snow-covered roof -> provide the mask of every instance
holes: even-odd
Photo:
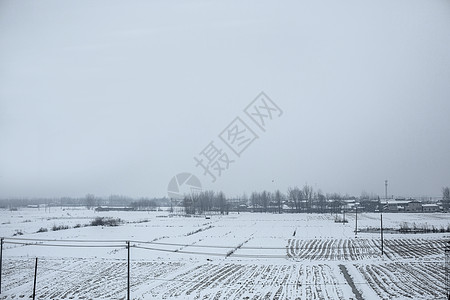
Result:
[[[387,200],[385,204],[392,205],[405,205],[411,203],[420,203],[422,202],[412,199],[410,200],[400,200],[388,201]]]
[[[387,201],[386,204],[391,205],[403,205],[408,204],[411,202],[409,201],[405,201],[401,200],[403,201]]]

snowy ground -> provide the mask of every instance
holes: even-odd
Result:
[[[0,299],[19,299],[31,295],[32,290],[35,258],[38,256],[37,299],[126,299],[127,275],[127,256],[126,241],[131,241],[131,294],[133,299],[260,299],[444,299],[444,244],[450,234],[385,234],[384,250],[386,255],[382,256],[380,235],[375,233],[359,233],[355,236],[355,214],[347,214],[349,222],[345,224],[334,223],[334,216],[310,214],[255,214],[245,213],[210,217],[170,217],[167,212],[96,212],[83,209],[70,209],[52,208],[50,212],[42,209],[0,210],[0,236],[6,237],[3,254],[2,291]],[[436,227],[447,226],[450,222],[449,214],[383,214],[384,227],[398,228],[402,222],[432,225]],[[97,216],[119,217],[126,222],[117,227],[83,227]],[[358,228],[379,227],[379,214],[359,214]],[[69,225],[71,229],[56,231],[50,230],[55,225]],[[48,228],[48,232],[36,233],[41,228]],[[19,230],[24,235],[16,235]]]

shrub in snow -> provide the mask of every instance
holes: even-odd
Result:
[[[12,235],[14,236],[23,235],[23,232],[20,230],[16,230],[16,232]]]
[[[52,228],[53,231],[64,230],[69,229],[69,226],[65,225],[61,225],[57,226],[55,224]]]
[[[90,225],[93,226],[117,226],[121,224],[122,222],[123,221],[119,218],[112,218],[100,217],[96,217],[95,219],[91,221]]]

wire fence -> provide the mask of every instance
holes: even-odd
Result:
[[[37,294],[42,298],[61,297],[64,293],[68,298],[88,294],[95,298],[110,299],[123,299],[145,282],[164,282],[204,284],[206,279],[187,279],[183,277],[171,277],[167,275],[183,266],[183,262],[137,260],[132,262],[129,257],[109,259],[99,258],[66,257],[61,253],[63,258],[49,258],[44,255],[39,257],[39,266],[34,270],[33,257],[24,257],[4,256],[10,251],[14,251],[15,247],[48,247],[88,249],[95,248],[126,250],[130,253],[130,249],[160,253],[172,253],[192,255],[203,257],[211,256],[226,259],[232,257],[271,260],[269,259],[331,260],[360,251],[366,255],[381,257],[379,243],[368,240],[358,239],[363,244],[327,244],[322,240],[309,240],[309,245],[296,244],[296,239],[283,247],[232,245],[204,245],[135,240],[85,240],[69,239],[65,240],[47,239],[37,239],[14,237],[10,238],[2,238],[2,255],[0,259],[0,278],[0,292],[6,290],[14,295],[28,297],[22,290],[31,290],[34,271],[38,280]],[[419,241],[415,243],[399,239],[385,241],[385,249],[386,257],[397,261],[404,257],[416,256],[424,253],[436,256],[436,263],[442,254],[446,253],[445,276],[446,293],[449,293],[448,280],[448,269],[447,242],[443,240]],[[280,282],[270,282],[272,287],[277,286],[334,286],[345,285],[349,283],[332,281],[326,282]],[[242,284],[238,282],[221,282],[219,286],[230,287]],[[374,283],[368,282],[352,282],[356,285],[370,285]],[[282,250],[285,254],[271,254],[271,250]],[[266,281],[250,283],[254,285],[269,285]],[[199,249],[209,249],[212,251],[203,251]],[[402,283],[395,280],[391,283]],[[232,255],[227,255],[233,250]]]

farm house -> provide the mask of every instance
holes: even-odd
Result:
[[[436,212],[440,211],[440,209],[438,205],[436,204],[423,204],[422,207],[423,212]]]
[[[421,202],[414,199],[410,199],[408,200],[401,200],[387,201],[384,207],[386,212],[422,212],[422,204]]]

